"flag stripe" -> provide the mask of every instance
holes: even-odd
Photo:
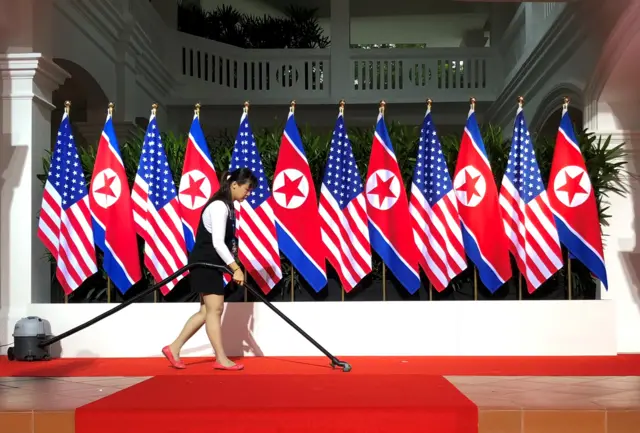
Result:
[[[89,198],[84,173],[72,132],[68,114],[64,112],[58,131],[56,143],[52,154],[47,178],[44,188],[37,233],[38,237],[56,261],[56,277],[66,294],[70,294],[92,275],[97,272],[97,265],[94,236],[88,204]]]
[[[271,194],[260,156],[250,124],[247,113],[243,111],[235,141],[229,169],[233,171],[243,167],[248,168],[258,179],[258,184],[252,191],[247,199],[240,203],[235,203],[237,225],[238,253],[239,260],[262,291],[266,294],[282,279],[282,275],[274,213],[268,201]],[[227,283],[231,280],[226,278]]]
[[[465,259],[462,233],[453,186],[433,121],[430,110],[427,110],[420,133],[418,152],[412,181],[409,208],[412,217],[414,240],[421,256],[420,264],[432,285],[439,292],[445,289],[453,278],[461,273],[468,266]]]
[[[144,255],[144,262],[156,281],[159,282],[183,267],[188,263],[186,242],[182,220],[179,211],[181,205],[163,144],[155,113],[152,113],[146,132],[139,164],[132,192],[132,206],[137,233],[145,240]],[[173,287],[189,273],[184,273],[160,288],[165,296]]]
[[[522,108],[519,107],[515,118],[511,149],[501,187],[499,200],[502,211],[502,218],[505,232],[510,242],[510,249],[519,269],[525,280],[530,294],[562,267],[562,258],[558,235],[548,203],[536,158],[532,140],[525,121]]]
[[[352,149],[343,115],[341,111],[337,118],[332,136],[330,149],[321,188],[318,209],[320,218],[321,238],[325,248],[326,259],[335,270],[345,291],[350,292],[372,269],[372,259],[363,184]]]

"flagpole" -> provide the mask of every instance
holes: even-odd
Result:
[[[110,278],[107,274],[107,303],[111,303],[111,287],[112,283]],[[110,102],[108,105],[108,116],[113,117],[114,106],[115,107],[114,103]]]
[[[291,302],[294,302],[294,294],[295,286],[294,282],[295,270],[293,263],[294,262],[290,262],[291,266],[291,281],[290,294]],[[295,113],[295,109],[296,101],[292,100],[290,104],[290,113],[293,114]]]
[[[152,105],[151,114],[154,118],[155,117],[157,116],[157,111],[158,105],[157,103],[153,103]],[[156,303],[157,303],[158,299],[158,291],[154,291],[154,298],[153,302]]]
[[[245,285],[243,285],[244,287],[244,302],[248,302],[248,296],[247,289]],[[244,280],[246,283],[247,279],[247,272],[245,268],[244,273]]]
[[[339,115],[345,116],[344,115],[344,109],[346,102],[343,98],[339,102]],[[344,301],[345,299],[345,292],[344,285],[341,285],[341,301]]]
[[[294,279],[295,273],[294,268],[292,263],[291,266],[291,278],[290,297],[291,302],[294,302],[294,292],[295,288]]]
[[[473,266],[474,285],[474,300],[478,301],[478,287],[477,274],[477,270],[476,266]]]
[[[248,115],[249,107],[249,102],[245,101],[243,105],[243,113],[244,115]],[[248,291],[246,285],[243,285],[244,289],[244,302],[248,302]],[[244,270],[244,279],[246,283],[247,279],[248,274],[246,268]],[[199,114],[200,104],[196,104],[197,115],[199,116]]]
[[[433,299],[433,286],[430,280],[429,282],[429,286],[428,290],[429,294],[429,300],[432,301]],[[432,107],[432,104],[433,102],[431,98],[429,98],[426,100],[427,106],[427,111],[430,112]]]
[[[522,273],[519,269],[518,272],[518,299],[522,301]],[[524,98],[520,95],[517,100],[519,108],[521,109],[523,108]]]
[[[382,285],[383,297],[383,301],[386,301],[386,266],[383,260],[382,262]],[[384,118],[385,106],[386,104],[384,100],[381,100],[379,106],[379,112]]]
[[[568,300],[572,300],[572,279],[571,258],[571,254],[569,250],[567,250],[567,282]],[[565,96],[563,99],[563,111],[568,110],[569,98]]]
[[[70,109],[71,103],[68,99],[64,104],[65,106],[64,110],[68,117],[70,116]],[[64,299],[64,303],[67,304],[68,302],[68,295],[65,291]]]
[[[478,289],[477,272],[477,268],[474,264],[473,269],[473,278],[474,300],[478,301]],[[471,110],[475,111],[476,98],[472,97],[470,99],[470,104]]]
[[[386,301],[386,267],[383,261],[382,266],[382,285],[383,297],[383,301]]]
[[[568,252],[567,274],[568,282],[568,300],[572,300],[572,274],[571,263],[570,252]]]

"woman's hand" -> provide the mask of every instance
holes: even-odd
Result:
[[[233,278],[234,282],[240,285],[244,284],[244,272],[242,271],[243,270],[239,268],[235,270],[233,274]]]

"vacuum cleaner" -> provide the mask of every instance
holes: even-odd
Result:
[[[7,352],[8,359],[11,361],[15,360],[22,361],[45,361],[51,359],[49,345],[43,345],[42,343],[53,337],[50,324],[47,320],[34,316],[31,316],[20,319],[15,325],[13,334],[14,342],[14,346],[9,348]]]
[[[139,294],[118,305],[110,310],[84,323],[57,336],[44,335],[50,334],[50,328],[45,327],[49,323],[37,317],[22,319],[16,325],[16,330],[22,321],[22,330],[16,334],[21,338],[30,338],[15,342],[15,350],[11,352],[16,360],[31,360],[35,361],[49,359],[49,346],[94,324],[103,319],[112,315],[131,304],[147,296],[182,274],[193,268],[201,267],[218,270],[231,275],[234,274],[227,267],[204,262],[197,262],[186,265],[155,285],[151,286]],[[296,330],[326,356],[328,357],[332,368],[341,367],[344,373],[351,371],[351,364],[338,359],[317,342],[296,324],[278,309],[258,290],[245,281],[244,287],[264,303],[275,313]],[[42,323],[42,327],[36,327],[30,323],[34,318],[36,323]],[[37,345],[37,350],[33,349],[33,343]]]

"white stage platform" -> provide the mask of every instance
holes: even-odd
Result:
[[[336,356],[559,356],[615,355],[617,351],[615,304],[612,300],[575,301],[509,301],[321,302],[281,302],[274,304]],[[186,320],[199,306],[195,303],[142,303],[132,305],[104,320],[62,341],[62,357],[140,357],[161,356],[160,349],[173,340]],[[225,346],[230,355],[261,356],[314,356],[322,354],[263,303],[227,303],[223,324]],[[49,320],[54,334],[59,334],[112,308],[116,304],[30,304],[26,313]],[[202,328],[185,347],[182,357],[213,355],[205,333]],[[11,331],[17,317],[8,322]]]

